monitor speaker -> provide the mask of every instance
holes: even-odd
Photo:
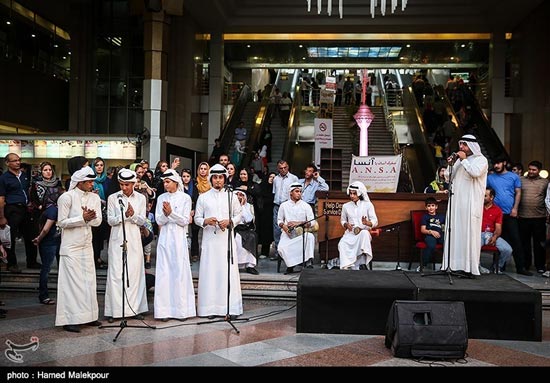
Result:
[[[434,301],[397,301],[393,302],[387,321],[385,343],[386,347],[391,349],[394,356],[405,358],[422,358],[455,359],[464,358],[468,343],[468,333],[465,310],[463,302]]]

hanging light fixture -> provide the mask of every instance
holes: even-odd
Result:
[[[378,6],[378,1],[380,1],[380,10],[383,17],[386,13],[387,0],[370,0],[370,9],[371,17],[374,18],[375,16],[376,7]],[[339,15],[342,20],[343,16],[343,0],[338,0],[339,4],[338,7],[339,11]],[[391,0],[391,12],[394,13],[398,6],[398,0]],[[328,0],[327,9],[327,13],[330,17],[332,13],[332,0]],[[322,9],[322,0],[317,0],[317,13],[321,15]],[[407,0],[401,0],[401,10],[404,11],[407,5]],[[311,0],[307,0],[307,8],[308,12],[311,12]]]

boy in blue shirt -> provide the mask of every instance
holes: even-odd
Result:
[[[421,271],[422,267],[432,262],[433,254],[437,244],[443,245],[444,242],[443,227],[445,223],[445,215],[437,213],[438,204],[434,197],[428,197],[425,202],[425,206],[427,213],[422,217],[421,224],[421,233],[425,236],[424,240],[427,246],[422,255],[422,264],[417,271]]]

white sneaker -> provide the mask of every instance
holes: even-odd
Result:
[[[543,277],[550,278],[550,271],[547,271],[541,274]]]
[[[490,270],[489,270],[486,268],[480,265],[479,268],[480,275],[481,274],[490,274]]]
[[[419,266],[416,268],[416,272],[421,272],[421,266]]]

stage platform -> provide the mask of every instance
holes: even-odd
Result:
[[[540,292],[506,275],[496,275],[492,274],[479,276],[474,279],[454,278],[454,285],[449,284],[449,280],[445,272],[435,276],[423,277],[418,273],[398,271],[354,271],[313,269],[303,271],[298,282],[297,301],[297,332],[383,335],[390,307],[394,300],[453,301],[464,301],[470,338],[485,339],[518,340],[540,341],[542,337],[542,300]]]

